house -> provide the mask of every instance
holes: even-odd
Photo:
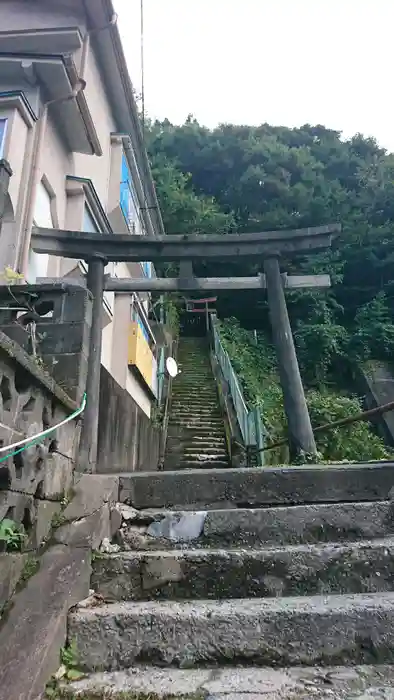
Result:
[[[2,0],[0,4],[0,157],[8,159],[13,171],[0,241],[0,269],[8,267],[20,272],[29,283],[55,278],[84,278],[87,268],[82,261],[51,257],[34,253],[29,246],[33,225],[72,230],[158,235],[164,232],[130,78],[122,47],[112,0]],[[104,302],[102,364],[149,417],[157,387],[157,356],[154,337],[148,319],[149,298],[145,295],[118,295],[106,293]],[[112,276],[127,277],[151,276],[155,271],[149,262],[111,264],[107,270]]]

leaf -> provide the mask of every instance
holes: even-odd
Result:
[[[67,670],[66,675],[67,680],[72,681],[77,681],[83,678],[85,675],[84,673],[74,668],[71,668]]]

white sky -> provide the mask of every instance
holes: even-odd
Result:
[[[375,136],[382,146],[394,152],[394,0],[144,0],[145,105],[148,115],[153,118],[168,118],[175,123],[182,123],[190,112],[202,123],[210,127],[222,122],[295,126],[320,123],[343,132],[345,137],[358,132]],[[114,0],[131,77],[138,92],[141,85],[140,35],[140,0]]]

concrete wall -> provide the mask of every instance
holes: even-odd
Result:
[[[155,471],[158,467],[160,436],[160,431],[154,427],[144,412],[126,390],[119,386],[103,366],[101,372],[100,397],[99,435],[98,449],[99,459],[97,471],[104,473],[115,472],[113,473],[136,471]]]

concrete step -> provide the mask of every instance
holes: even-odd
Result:
[[[212,426],[223,425],[223,420],[220,416],[200,415],[175,415],[171,413],[170,416],[170,423],[177,423],[186,427],[193,427],[194,425],[199,426],[203,426],[210,427]]]
[[[199,462],[200,463],[206,461],[213,461],[217,460],[220,461],[227,460],[227,455],[226,451],[222,450],[219,451],[209,450],[205,452],[202,450],[194,451],[190,451],[184,450],[183,455],[183,459],[189,461]]]
[[[172,410],[179,409],[188,409],[192,408],[195,410],[218,410],[218,400],[214,401],[195,400],[191,397],[186,397],[182,400],[172,400],[171,405]]]
[[[206,459],[197,459],[192,460],[185,456],[184,458],[180,458],[177,464],[177,470],[188,470],[201,468],[202,469],[225,469],[229,467],[229,462],[227,458],[222,460],[214,458]],[[170,466],[167,460],[165,460],[165,470],[167,471],[169,467],[172,471],[174,469],[174,465],[172,461]]]
[[[199,531],[189,539],[189,546],[196,548],[202,547],[225,548],[273,546],[321,543],[365,540],[387,537],[394,537],[394,526],[393,505],[388,501],[383,502],[323,504],[253,509],[232,509],[230,502],[227,508],[197,511],[201,514],[201,523]],[[195,519],[193,511],[169,510],[149,511],[157,519],[164,520],[176,528],[180,521],[187,530]],[[178,540],[167,546],[177,547]],[[159,548],[164,545],[160,541]]]
[[[188,445],[184,447],[183,451],[185,455],[187,454],[189,458],[210,455],[215,456],[220,456],[227,455],[224,445],[219,447],[212,445],[203,446],[198,443],[193,443],[192,445]]]
[[[394,485],[394,465],[388,461],[368,464],[266,468],[231,468],[224,470],[191,470],[187,473],[169,472],[138,472],[120,475],[122,497],[131,498],[133,505],[137,508],[165,508],[176,504],[189,505],[229,503],[236,507],[368,501],[380,501],[388,499],[391,490]]]
[[[268,597],[346,593],[369,593],[394,591],[394,539],[389,539],[356,543],[303,545],[275,548],[240,550],[189,549],[185,550],[142,552],[124,552],[95,558],[93,565],[92,587],[108,601],[125,600],[151,600],[156,598],[175,599],[210,599]]]
[[[191,434],[186,436],[185,438],[180,438],[176,436],[169,436],[167,439],[167,445],[177,445],[181,442],[184,448],[191,446],[210,447],[221,447],[225,445],[225,441],[222,435],[218,436],[214,436],[210,437],[206,435],[195,435]]]
[[[192,417],[196,419],[203,418],[217,418],[221,417],[221,413],[218,407],[219,406],[199,408],[191,404],[190,406],[176,407],[171,407],[171,416],[174,416],[182,418],[185,417]]]
[[[394,676],[394,666],[385,665],[371,666],[364,665],[349,667],[339,666],[307,668],[303,667],[296,667],[277,669],[252,666],[231,668],[227,666],[223,667],[190,669],[162,669],[149,666],[136,666],[128,670],[111,673],[96,673],[80,681],[62,687],[63,692],[72,694],[72,698],[81,698],[85,700],[90,697],[96,700],[120,697],[137,698],[141,700],[186,700],[204,700],[312,700],[389,700],[393,698]]]
[[[212,421],[199,421],[173,420],[170,419],[169,423],[169,427],[174,428],[183,428],[187,430],[191,429],[195,429],[200,435],[207,434],[212,434],[216,436],[224,436],[224,422],[222,421],[210,422]]]
[[[168,431],[168,437],[174,439],[178,439],[178,441],[183,442],[192,438],[210,439],[211,435],[217,439],[224,439],[224,424],[222,423],[217,426],[208,426],[208,428],[204,428],[201,426],[192,426],[188,428],[174,425],[173,426],[170,421]]]
[[[114,603],[91,608],[82,608],[68,615],[68,638],[75,641],[81,667],[89,671],[116,670],[129,667],[136,663],[151,663],[162,666],[194,667],[201,663],[206,665],[223,663],[285,666],[290,665],[328,665],[338,663],[394,663],[394,592],[369,594],[212,601],[161,601]]]

